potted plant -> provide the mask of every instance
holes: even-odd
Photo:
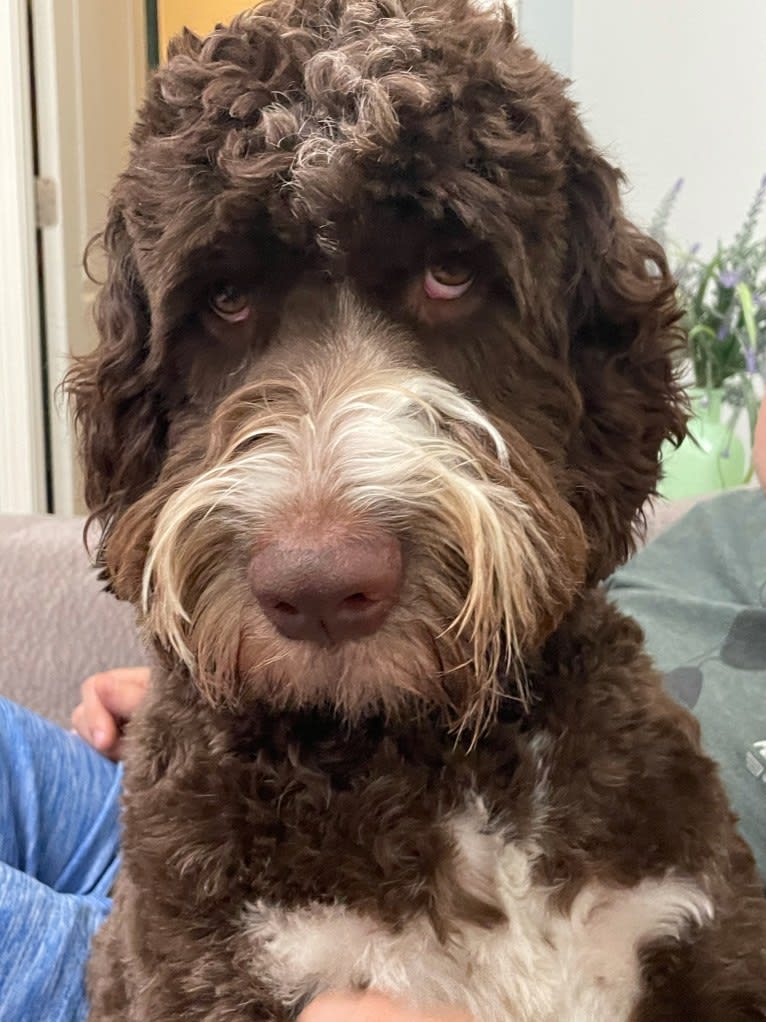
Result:
[[[683,252],[667,240],[667,225],[683,184],[680,179],[662,199],[648,232],[667,248],[679,287],[688,339],[681,372],[691,382],[688,391],[694,416],[690,424],[690,436],[677,450],[669,446],[663,453],[664,480],[660,492],[669,499],[695,495],[740,484],[749,477],[744,446],[734,431],[742,414],[746,414],[752,441],[763,384],[763,371],[766,366],[766,237],[757,236],[758,223],[766,201],[766,179],[764,175],[742,225],[730,245],[719,244],[714,254],[705,260],[700,254],[699,245]]]

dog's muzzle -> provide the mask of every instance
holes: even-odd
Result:
[[[147,629],[167,654],[180,660],[211,699],[245,691],[288,703],[328,701],[359,709],[406,693],[456,707],[463,719],[477,719],[507,686],[502,678],[517,677],[523,698],[523,657],[551,631],[570,604],[584,575],[585,547],[581,523],[540,456],[511,424],[498,424],[449,382],[387,347],[378,320],[351,313],[326,340],[294,363],[283,359],[223,400],[207,428],[207,450],[189,449],[175,470],[172,460],[156,487],[118,523],[110,548],[140,550],[138,536],[143,535],[142,605]]]

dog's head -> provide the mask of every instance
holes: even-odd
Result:
[[[451,704],[461,721],[478,720],[502,685],[559,622],[580,589],[606,575],[627,555],[639,510],[657,484],[659,445],[683,432],[683,418],[669,356],[678,312],[662,251],[625,219],[619,203],[620,174],[593,150],[558,77],[519,42],[505,10],[481,12],[467,0],[270,0],[202,41],[188,33],[174,43],[168,64],[155,75],[134,136],[129,167],[116,186],[104,239],[110,270],[97,307],[101,344],[70,376],[81,433],[89,504],[104,527],[101,558],[117,594],[142,604],[149,629],[170,656],[181,659],[210,698],[266,697],[287,705],[329,700],[351,713],[414,695]]]

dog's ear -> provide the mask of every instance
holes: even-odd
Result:
[[[164,454],[166,425],[156,381],[158,368],[152,366],[150,345],[151,319],[148,302],[137,268],[123,215],[118,205],[114,204],[101,239],[107,260],[107,277],[96,300],[95,313],[100,342],[92,353],[78,360],[68,374],[65,386],[73,402],[85,480],[85,498],[93,519],[107,529],[122,509],[133,502],[156,478]]]
[[[659,452],[665,439],[680,442],[685,430],[685,406],[674,370],[674,354],[682,338],[674,283],[661,247],[627,220],[620,205],[621,174],[593,149],[584,137],[571,149],[568,190],[570,216],[567,279],[570,287],[567,311],[572,364],[583,400],[582,417],[569,452],[574,475],[573,503],[583,519],[592,552],[589,573],[592,581],[605,577],[633,551],[635,530],[643,526],[642,509],[648,497],[655,493],[660,473]]]

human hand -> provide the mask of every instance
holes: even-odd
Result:
[[[473,1016],[466,1010],[447,1005],[434,1005],[426,1010],[413,1009],[403,1002],[375,990],[358,991],[330,991],[319,995],[299,1014],[297,1022],[475,1022]]]
[[[123,728],[145,697],[149,686],[150,671],[148,667],[119,668],[89,676],[81,686],[82,700],[72,713],[71,719],[74,730],[100,753],[115,761],[121,757],[121,744]]]

